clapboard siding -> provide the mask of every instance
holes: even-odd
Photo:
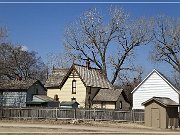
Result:
[[[162,78],[162,75],[161,77],[155,69],[150,76],[138,87],[137,88],[133,93],[133,109],[144,109],[144,108],[141,104],[154,96],[159,97],[167,97],[173,100],[178,103],[179,103],[179,95],[176,90],[167,83],[167,79],[165,82],[165,78]]]
[[[11,107],[21,107],[19,106],[23,107],[26,107],[26,92],[17,92],[5,91],[7,92],[3,92],[2,96],[1,105]]]
[[[85,107],[85,102],[86,92],[86,88],[81,80],[79,76],[75,71],[73,76],[73,73],[70,74],[69,78],[68,78],[63,86],[60,91],[59,95],[59,99],[62,101],[70,101],[73,99],[71,98],[76,98],[76,100],[80,105],[80,107]],[[76,80],[76,94],[72,94],[72,81],[75,80]]]

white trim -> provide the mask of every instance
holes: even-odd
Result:
[[[165,81],[168,85],[174,89],[174,91],[176,91],[179,95],[180,93],[180,91],[175,88],[167,79],[162,76],[160,72],[159,72],[155,69],[153,69],[153,70],[141,83],[136,87],[134,89],[131,93],[133,94],[147,79],[155,72]]]

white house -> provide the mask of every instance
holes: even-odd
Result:
[[[135,88],[134,89],[131,93],[133,94],[133,109],[144,109],[144,106],[142,106],[142,103],[153,97],[167,97],[173,100],[178,103],[180,103],[180,91],[171,84],[166,78],[166,77],[156,70],[154,69],[139,85]]]

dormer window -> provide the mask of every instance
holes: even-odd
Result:
[[[73,80],[72,83],[72,94],[76,94],[76,80]]]

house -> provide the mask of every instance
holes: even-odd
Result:
[[[179,104],[169,98],[165,97],[152,97],[152,98],[142,103],[145,107],[145,125],[147,126],[151,126],[157,128],[170,128],[174,127],[175,128],[179,127],[179,119],[178,108]]]
[[[36,95],[42,95],[46,96],[46,89],[40,81],[36,80],[2,80],[4,81],[0,81],[0,104],[1,106],[12,107],[25,107],[28,105],[25,103],[30,103],[33,99],[35,94]]]
[[[50,76],[45,85],[47,89],[47,95],[52,98],[56,95],[57,95],[61,105],[62,102],[78,102],[80,108],[93,108],[91,107],[102,108],[114,109],[116,108],[120,109],[119,106],[121,106],[126,109],[126,107],[123,107],[130,104],[124,99],[124,95],[122,91],[123,90],[114,90],[114,88],[107,78],[105,77],[100,69],[90,67],[90,63],[87,60],[86,65],[86,66],[75,64],[72,65],[70,69],[55,69]],[[113,95],[107,95],[108,92],[112,94]]]
[[[123,89],[100,89],[100,90],[97,94],[93,99],[93,108],[104,108],[108,109],[125,110],[130,110],[130,105],[124,92]]]
[[[66,70],[66,74],[64,74],[65,72],[65,70],[63,74],[60,68],[59,74],[59,76],[57,72],[59,71],[53,71],[52,75],[50,76],[45,85],[45,86],[47,89],[47,94],[48,96],[53,98],[57,94],[60,101],[76,101],[80,104],[79,106],[84,108],[85,107],[90,108],[92,105],[92,100],[99,91],[101,89],[112,89],[113,87],[109,81],[104,76],[101,70],[99,69],[90,67],[90,63],[88,63],[87,61],[86,66],[75,64],[74,63],[68,71]],[[48,83],[51,82],[53,83]]]
[[[155,96],[156,97],[165,97],[169,98],[174,101],[178,103],[180,102],[180,91],[176,88],[173,85],[164,75],[155,69],[132,91],[133,97],[133,109],[144,109],[144,105],[143,107],[142,103]]]

